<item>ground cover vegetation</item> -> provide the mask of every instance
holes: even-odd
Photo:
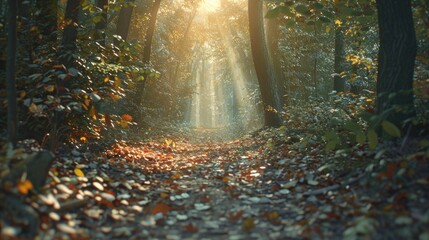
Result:
[[[1,0],[0,5],[0,77],[0,161],[0,239],[372,239],[429,239],[429,41],[429,5],[423,0],[171,0]]]

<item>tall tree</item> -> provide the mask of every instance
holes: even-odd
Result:
[[[334,73],[335,71],[334,80],[334,87],[333,87],[336,92],[344,92],[345,90],[345,82],[341,75],[341,74],[344,70],[344,69],[343,65],[345,60],[344,55],[345,57],[344,44],[344,37],[341,26],[335,26],[335,39],[334,46],[335,44],[334,57]]]
[[[67,3],[65,13],[65,18],[66,26],[64,27],[62,39],[61,44],[61,51],[60,60],[64,66],[68,68],[73,66],[75,61],[75,53],[77,50],[76,39],[77,41],[77,32],[78,20],[80,5],[80,0],[68,0]],[[59,80],[58,84],[60,91],[64,91],[66,88],[70,87],[70,83],[65,80]]]
[[[134,4],[134,0],[128,0],[125,5],[121,7],[116,27],[116,34],[120,36],[121,36],[122,39],[126,41],[127,40],[130,26],[132,14],[133,14],[134,6],[131,6]]]
[[[276,127],[281,125],[281,120],[277,112],[281,109],[280,101],[276,87],[275,73],[271,63],[270,63],[265,35],[263,12],[263,0],[248,0],[249,29],[252,53],[255,68],[258,79],[261,96],[264,106],[264,115],[265,125],[271,127]]]
[[[281,64],[281,56],[279,46],[279,40],[281,31],[280,28],[281,24],[278,18],[269,18],[267,21],[267,32],[266,30],[268,44],[269,54],[270,54],[273,65],[277,87],[280,98],[281,104],[284,105],[283,97],[285,94],[285,76],[282,69]]]
[[[408,111],[401,111],[397,109],[387,116],[387,120],[399,126],[408,118],[415,116],[414,104],[412,91],[415,60],[417,48],[416,37],[410,0],[377,0],[378,20],[380,39],[377,88],[377,112],[380,114],[397,106],[405,106]]]
[[[148,27],[146,32],[145,39],[144,43],[143,56],[142,60],[145,65],[149,65],[150,61],[152,45],[153,38],[156,26],[157,15],[159,10],[160,6],[162,0],[153,0],[153,2],[150,13],[150,18]],[[137,96],[142,96],[145,86],[146,81],[147,83],[148,74],[145,74],[144,79],[144,81],[139,84],[138,87],[137,92]],[[137,101],[138,105],[142,105],[141,104],[143,100],[143,97],[139,97],[141,98]]]
[[[8,134],[8,140],[15,148],[17,141],[17,110],[15,74],[16,64],[16,48],[17,36],[16,32],[17,22],[17,4],[16,0],[8,0],[8,13],[7,22],[8,26],[7,45],[7,64],[6,71],[7,93],[8,115],[7,114]]]

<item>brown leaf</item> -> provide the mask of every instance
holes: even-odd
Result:
[[[152,215],[156,215],[158,213],[163,213],[161,214],[165,215],[170,211],[171,207],[168,205],[164,203],[160,202],[158,203],[153,207],[152,212],[151,210]]]
[[[184,230],[191,233],[195,233],[198,232],[198,228],[194,225],[191,223],[187,224],[185,227],[184,225]]]

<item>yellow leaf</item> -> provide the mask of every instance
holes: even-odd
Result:
[[[91,101],[89,98],[87,98],[84,100],[84,104],[87,106],[89,106]]]
[[[87,143],[87,138],[85,137],[81,137],[80,140],[81,142],[86,143]]]
[[[109,82],[110,78],[111,77],[107,76],[104,78],[104,82],[106,83]]]
[[[74,172],[77,177],[84,177],[85,175],[81,169],[77,168],[76,169],[75,167]]]
[[[53,85],[48,85],[44,87],[45,91],[49,92],[53,92],[55,90],[55,86]]]
[[[246,218],[243,222],[242,227],[243,231],[246,231],[247,232],[251,230],[251,229],[255,227],[255,224],[253,219],[251,218]]]
[[[169,198],[169,194],[164,192],[161,192],[160,195],[160,197],[165,199],[168,198]]]
[[[339,26],[341,26],[342,22],[341,20],[337,19],[336,21],[335,19],[335,24]]]
[[[35,103],[31,103],[31,105],[29,107],[29,111],[33,113],[40,113],[41,111],[41,110]]]
[[[121,118],[120,124],[122,128],[124,128],[128,127],[129,122],[122,119]]]
[[[114,78],[114,87],[116,90],[120,90],[119,89],[121,86],[121,81],[116,75]]]
[[[26,180],[22,182],[19,182],[17,185],[17,187],[19,192],[24,195],[27,195],[29,191],[33,189],[33,186],[31,182],[32,181]]]
[[[327,33],[331,32],[331,29],[328,25],[325,30],[326,34]]]
[[[89,113],[90,117],[94,119],[95,120],[97,120],[97,114],[96,110],[94,106],[92,106],[89,111]]]

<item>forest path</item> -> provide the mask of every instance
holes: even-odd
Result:
[[[399,192],[393,194],[393,203],[379,196],[377,189],[363,189],[362,172],[338,173],[325,171],[327,166],[323,159],[323,146],[314,146],[310,152],[303,153],[298,151],[293,142],[280,141],[267,130],[253,135],[225,142],[203,141],[206,133],[192,135],[202,143],[191,142],[183,138],[167,138],[156,141],[137,143],[118,143],[100,157],[82,149],[76,149],[56,162],[51,172],[51,188],[38,203],[43,222],[40,234],[42,239],[57,239],[67,235],[74,239],[290,239],[319,238],[336,239],[363,234],[395,238],[396,233],[391,231],[398,224],[403,227],[415,218],[412,214],[425,211],[425,205],[419,205],[415,200],[411,201],[414,210],[405,212],[402,207],[403,195]],[[382,186],[395,187],[397,183],[381,182]],[[414,228],[420,231],[424,223]]]

